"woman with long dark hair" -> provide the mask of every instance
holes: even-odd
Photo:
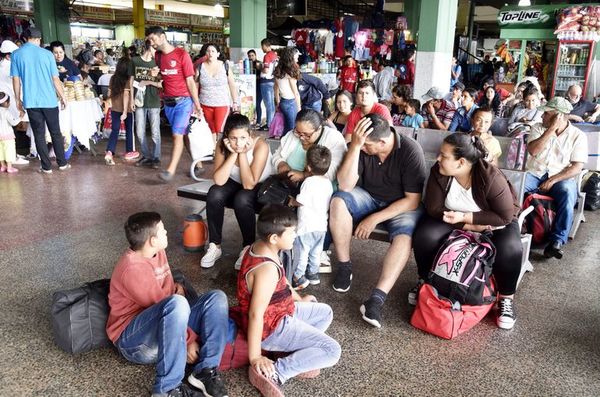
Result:
[[[329,116],[328,121],[341,133],[343,132],[349,116],[352,110],[353,102],[352,94],[345,90],[339,90],[335,96],[335,111]]]
[[[218,141],[215,157],[213,178],[215,183],[209,190],[207,198],[207,217],[209,232],[209,246],[205,255],[201,260],[201,267],[206,268],[212,267],[222,254],[221,246],[224,215],[224,210],[227,205],[232,206],[242,233],[244,249],[255,241],[255,209],[258,187],[271,173],[271,157],[269,147],[263,138],[255,136],[250,129],[250,123],[247,117],[240,114],[232,114],[226,119],[222,139]],[[238,263],[242,263],[240,254]]]
[[[113,158],[116,148],[121,122],[124,121],[126,130],[126,152],[124,156],[125,160],[135,160],[140,155],[133,148],[133,115],[130,111],[131,89],[129,69],[130,67],[130,58],[123,57],[118,61],[114,75],[110,78],[108,97],[111,102],[111,114],[112,128],[107,147],[105,157],[105,163],[110,166],[116,165]]]
[[[483,96],[477,105],[480,107],[487,107],[493,110],[495,117],[501,117],[504,107],[501,101],[500,95],[496,91],[495,86],[487,86],[484,91]]]
[[[274,88],[275,104],[283,114],[284,118],[284,135],[293,129],[297,113],[301,108],[301,100],[297,86],[297,82],[300,77],[300,70],[295,58],[298,51],[294,48],[286,47],[281,52],[279,62],[274,71],[275,83]]]
[[[491,233],[491,240],[497,250],[492,270],[498,291],[498,310],[496,321],[499,328],[511,329],[516,321],[516,317],[513,300],[521,268],[522,248],[517,217],[520,207],[512,187],[500,170],[485,160],[487,152],[483,142],[478,138],[466,133],[454,133],[444,139],[436,164],[432,167],[425,194],[426,215],[422,217],[413,235],[413,245],[420,281],[417,287],[409,293],[409,303],[416,304],[418,288],[427,277],[439,248],[454,229]]]

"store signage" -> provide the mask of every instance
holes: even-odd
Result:
[[[532,24],[543,23],[549,20],[550,16],[541,10],[537,9],[524,9],[522,10],[515,10],[501,11],[498,15],[498,21],[500,25],[521,24]]]
[[[71,15],[71,20],[87,20],[112,22],[115,18],[114,12],[112,9],[108,8],[93,7],[89,6],[74,5]]]
[[[161,25],[183,25],[187,26],[190,25],[190,15],[172,12],[153,10],[145,9],[145,16],[146,22],[153,23]]]
[[[24,13],[29,14],[33,13],[34,9],[34,0],[0,0],[0,11],[5,12]]]
[[[190,15],[190,22],[195,31],[211,31],[218,32],[222,31],[223,27],[223,19],[214,17],[206,16],[194,15]]]

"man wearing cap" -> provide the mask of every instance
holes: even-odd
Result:
[[[569,120],[576,123],[585,122],[595,123],[600,111],[600,104],[596,104],[584,99],[582,96],[582,87],[579,85],[573,85],[568,88],[566,99],[571,103],[573,108],[569,116]]]
[[[461,82],[457,82],[452,88],[451,92],[447,93],[444,99],[449,102],[453,104],[456,109],[457,109],[462,106],[462,93],[465,88],[465,85]]]
[[[41,37],[41,31],[36,28],[31,28],[23,34],[28,41],[12,54],[11,74],[18,111],[26,109],[34,135],[37,151],[41,161],[40,172],[45,173],[52,173],[51,164],[45,137],[46,125],[49,130],[59,169],[63,171],[71,168],[65,159],[64,140],[60,130],[57,94],[63,109],[66,103],[55,60],[52,53],[40,47]],[[23,94],[21,102],[21,90]]]
[[[444,99],[445,92],[438,87],[432,87],[422,98],[425,102],[422,108],[422,114],[425,120],[424,123],[425,128],[444,130],[448,130],[456,109],[453,103]]]
[[[525,187],[526,193],[538,190],[553,197],[556,211],[556,216],[548,244],[544,250],[544,255],[548,258],[554,257],[561,260],[563,253],[562,245],[566,244],[573,220],[574,207],[577,199],[577,190],[576,179],[588,157],[587,138],[584,133],[572,125],[568,118],[572,108],[571,104],[566,99],[559,97],[554,97],[545,105],[537,108],[544,112],[542,116],[542,122],[534,125],[528,139],[527,149],[529,153],[526,168],[528,172]]]

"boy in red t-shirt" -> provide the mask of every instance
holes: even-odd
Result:
[[[259,238],[247,251],[243,259],[237,282],[237,297],[240,305],[232,309],[232,314],[242,331],[247,333],[249,358],[250,363],[249,374],[250,381],[265,396],[283,396],[282,385],[292,377],[299,376],[307,378],[317,376],[321,368],[331,367],[338,362],[341,352],[341,346],[325,333],[333,318],[332,309],[326,304],[316,303],[316,299],[310,295],[302,297],[291,288],[279,258],[279,251],[292,249],[296,234],[297,216],[291,208],[280,205],[272,205],[264,208],[259,215],[257,223],[257,234]],[[292,353],[273,362],[262,354],[261,349],[267,351]]]
[[[352,56],[345,56],[344,58],[343,65],[340,69],[339,73],[340,87],[342,90],[346,90],[351,93],[355,93],[356,89],[356,84],[358,80],[358,71],[355,63]]]
[[[111,277],[109,299],[110,311],[106,327],[107,335],[125,359],[138,364],[156,363],[157,367],[152,396],[227,396],[227,390],[217,371],[225,346],[228,329],[228,304],[226,295],[220,290],[209,291],[188,303],[183,285],[174,282],[165,251],[168,244],[167,234],[159,214],[154,212],[142,212],[130,216],[125,225],[125,232],[130,246],[118,261]],[[203,392],[198,392],[182,382],[185,372],[186,363],[195,365],[188,379],[189,384]]]

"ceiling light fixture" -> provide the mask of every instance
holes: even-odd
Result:
[[[223,12],[223,8],[221,4],[218,1],[214,6],[214,8],[216,12],[221,13]]]
[[[531,6],[531,1],[529,0],[519,0],[518,6],[524,7]]]

